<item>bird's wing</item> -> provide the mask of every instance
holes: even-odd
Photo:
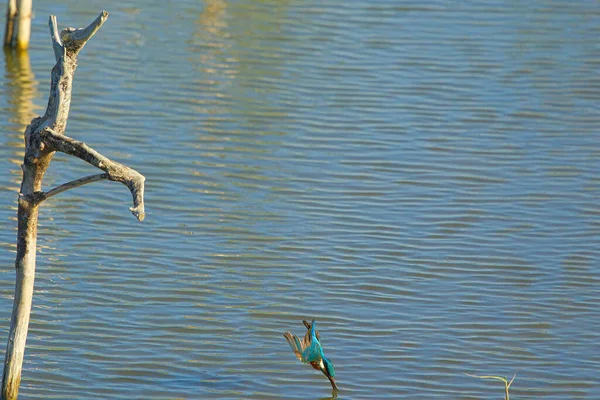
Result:
[[[308,336],[310,340],[310,331],[312,326],[311,322],[309,322],[305,320],[303,320],[303,323],[307,329],[308,330],[306,334],[305,339],[305,341],[307,336]],[[315,330],[315,333],[318,340],[321,341],[320,335],[318,330]]]
[[[308,328],[302,340],[297,336],[292,334],[289,332],[284,333],[284,336],[297,357],[300,361],[307,362],[316,358],[318,353],[318,352],[312,342],[311,332],[310,329],[312,325],[308,321],[303,321],[305,325]],[[318,333],[316,330],[315,332],[318,339]],[[311,349],[308,352],[307,349]]]
[[[302,361],[302,354],[307,346],[305,345],[304,340],[302,341],[297,337],[299,336],[294,335],[289,332],[285,332],[284,335],[285,338],[299,360]]]

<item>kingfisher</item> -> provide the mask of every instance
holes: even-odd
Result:
[[[324,354],[322,346],[320,342],[320,336],[316,328],[315,318],[310,323],[304,319],[303,322],[307,330],[306,334],[302,340],[297,336],[285,331],[284,336],[298,359],[304,363],[308,363],[315,369],[319,370],[328,378],[331,383],[334,397],[338,394],[339,390],[334,378],[335,374],[334,365]]]

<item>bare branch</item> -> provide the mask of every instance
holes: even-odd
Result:
[[[97,174],[84,177],[74,180],[58,186],[42,194],[43,199],[46,199],[63,192],[83,185],[95,182],[101,180],[108,179],[108,174],[104,173],[105,174]]]
[[[82,142],[73,139],[64,135],[57,133],[47,126],[40,134],[45,144],[51,149],[55,151],[59,151],[77,157],[106,172],[109,180],[120,182],[127,186],[132,193],[134,207],[129,209],[139,221],[143,221],[145,214],[143,197],[144,193],[144,185],[145,177],[136,171],[117,162],[111,160],[96,151]]]
[[[4,47],[7,48],[13,46],[13,40],[15,24],[15,18],[17,14],[17,4],[16,0],[9,0],[6,15],[6,24],[4,42]]]
[[[58,62],[63,55],[64,49],[58,30],[57,19],[55,15],[50,15],[49,22],[50,34],[54,51],[56,61]]]
[[[108,17],[109,13],[103,10],[100,14],[88,27],[79,29],[71,28],[67,28],[62,31],[60,35],[64,47],[69,51],[76,53],[78,53],[92,36],[99,30]]]

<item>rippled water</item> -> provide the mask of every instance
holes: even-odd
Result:
[[[502,383],[469,378],[465,373],[517,376],[511,392],[515,399],[600,399],[600,275],[600,112],[600,45],[600,10],[595,2],[545,1],[516,2],[272,1],[143,2],[139,1],[35,1],[32,46],[27,55],[2,57],[0,83],[0,179],[2,191],[0,209],[0,341],[7,336],[14,284],[15,219],[24,126],[45,108],[53,59],[46,23],[48,14],[57,14],[60,26],[85,26],[104,8],[111,12],[108,22],[81,52],[67,134],[128,165],[147,175],[147,220],[140,224],[128,213],[130,195],[120,184],[101,182],[60,194],[41,211],[37,283],[21,391],[22,398],[117,399],[319,399],[331,393],[325,377],[296,361],[281,333],[303,331],[301,319],[316,317],[327,354],[335,363],[341,399],[463,399],[502,398]],[[46,180],[47,188],[95,171],[77,160],[57,155]]]

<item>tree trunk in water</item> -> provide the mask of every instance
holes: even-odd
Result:
[[[6,21],[4,41],[4,47],[12,47],[14,31],[15,19],[17,12],[17,0],[9,0],[7,6]]]
[[[26,49],[29,47],[30,37],[31,20],[32,10],[32,0],[18,0],[17,9],[18,10],[17,17],[17,29],[16,34],[14,40],[14,47],[18,49]]]
[[[18,232],[18,251],[16,263],[16,281],[14,303],[4,368],[3,377],[2,399],[16,399],[21,379],[21,372],[31,310],[34,285],[36,253],[38,206],[31,206],[25,202],[19,201],[18,214],[19,221]]]
[[[77,54],[102,25],[108,16],[105,10],[86,29],[67,28],[59,34],[55,16],[50,16],[50,29],[56,64],[52,70],[50,94],[45,116],[34,118],[25,130],[25,155],[22,167],[23,177],[18,203],[18,226],[16,268],[16,283],[12,317],[6,352],[0,400],[13,400],[17,399],[32,303],[35,273],[37,230],[37,224],[40,205],[48,198],[67,190],[103,179],[120,182],[126,185],[132,193],[134,207],[129,209],[141,222],[145,215],[143,199],[145,177],[134,170],[105,157],[85,144],[64,135],[70,107],[73,77],[77,64]],[[60,151],[77,157],[101,169],[104,173],[81,178],[61,185],[46,192],[41,191],[43,177],[56,151]]]
[[[7,8],[5,33],[4,40],[4,46],[20,49],[27,49],[29,46],[32,9],[32,0],[9,0]]]

